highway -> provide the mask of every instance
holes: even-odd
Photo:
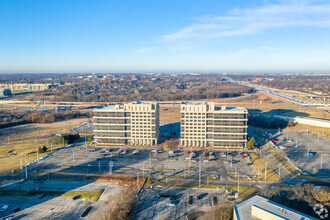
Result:
[[[330,105],[318,100],[319,103],[317,103],[302,99],[282,93],[279,92],[273,89],[267,87],[254,85],[247,82],[236,81],[230,78],[225,78],[230,82],[235,83],[241,85],[247,86],[253,88],[254,90],[263,92],[269,94],[278,98],[283,99],[290,102],[294,104],[302,105],[308,107],[306,106],[319,107],[329,107],[328,111],[329,109],[330,111]]]

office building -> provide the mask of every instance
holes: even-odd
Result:
[[[260,196],[255,196],[234,206],[233,213],[233,219],[236,220],[293,220],[316,220],[317,218],[312,217],[292,209],[277,203],[269,200]]]
[[[100,109],[94,110],[94,128],[96,143],[102,145],[154,145],[158,144],[159,134],[159,106],[158,102],[133,102],[131,103],[127,103],[122,106],[118,105],[106,107]]]
[[[247,137],[247,111],[245,108],[237,107],[225,107],[227,106],[216,107],[213,102],[183,102],[181,105],[181,145],[195,147],[205,147],[209,146],[218,147],[224,147],[239,148],[246,147]]]

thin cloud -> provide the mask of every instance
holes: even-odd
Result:
[[[161,37],[161,41],[175,41],[191,39],[194,40],[198,40],[247,35],[258,33],[268,29],[288,28],[299,27],[311,27],[326,28],[330,27],[330,3],[319,4],[302,1],[291,1],[278,4],[273,4],[257,8],[237,9],[229,11],[223,16],[205,16],[200,18],[199,23],[192,24],[176,32],[165,35]]]
[[[143,53],[153,51],[157,49],[154,47],[143,47],[138,49],[134,52],[141,53]]]
[[[266,46],[262,46],[260,47],[259,48],[259,49],[270,50],[279,50],[283,48],[275,48]]]
[[[170,49],[168,50],[173,51],[185,51],[193,49],[192,48],[192,46],[178,46],[176,47],[170,47]]]
[[[241,50],[225,54],[216,55],[215,58],[225,58],[234,57],[246,54],[249,54],[255,52],[254,50],[248,49],[244,49],[246,50]]]

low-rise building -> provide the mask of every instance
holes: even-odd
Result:
[[[52,87],[57,85],[47,84],[38,84],[20,83],[15,83],[13,84],[0,84],[0,88],[9,89],[13,92],[26,92],[39,91],[43,91],[48,89]]]
[[[159,106],[158,102],[133,102],[131,103],[126,103],[122,106],[120,105],[116,105],[94,110],[94,128],[96,143],[103,145],[124,145],[128,144],[135,145],[154,145],[158,144],[159,134]]]
[[[295,210],[267,199],[260,196],[255,196],[234,206],[233,213],[233,219],[236,220],[316,220],[318,219]]]
[[[0,97],[3,97],[11,95],[11,90],[9,89],[0,88]]]
[[[212,102],[183,102],[181,105],[181,145],[185,146],[200,147],[214,146],[215,147],[224,147],[239,148],[246,147],[247,137],[247,111],[245,108],[237,107],[228,107],[224,106],[218,107]]]

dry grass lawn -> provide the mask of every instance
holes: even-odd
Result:
[[[20,159],[22,154],[27,154],[27,163],[31,162],[37,159],[37,151],[38,147],[46,146],[50,149],[51,144],[54,149],[61,147],[60,145],[56,143],[58,136],[55,134],[67,132],[74,127],[83,123],[89,119],[73,119],[67,121],[57,122],[49,124],[31,124],[21,125],[3,129],[0,130],[0,161],[1,165],[0,167],[0,171],[9,171],[12,169],[18,169],[20,166]],[[38,155],[40,157],[47,153]]]

